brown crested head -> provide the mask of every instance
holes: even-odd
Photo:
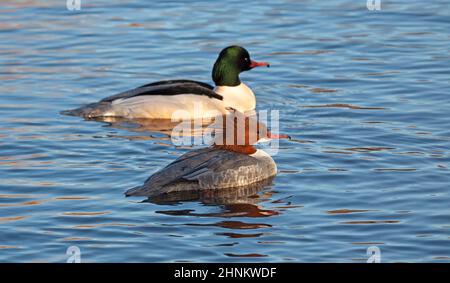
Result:
[[[259,141],[266,139],[281,138],[290,138],[286,135],[274,135],[267,129],[266,125],[258,120],[258,117],[252,116],[247,116],[237,111],[227,115],[216,117],[215,124],[215,128],[214,147],[216,148],[247,154],[252,154],[256,152],[256,148],[252,146]]]

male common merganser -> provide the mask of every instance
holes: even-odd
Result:
[[[96,103],[89,104],[81,108],[60,112],[67,115],[81,116],[85,118],[112,117],[121,117],[129,119],[143,118],[158,119],[172,119],[175,111],[177,111],[175,119],[188,119],[209,118],[228,113],[229,108],[244,113],[255,109],[256,101],[254,94],[251,89],[240,80],[239,74],[256,67],[265,66],[271,66],[266,62],[258,62],[251,60],[247,50],[239,46],[229,46],[221,51],[214,65],[212,72],[212,77],[215,87],[203,82],[188,80],[171,80],[155,82],[105,98]]]
[[[209,147],[199,149],[186,153],[164,168],[154,174],[145,181],[144,185],[133,188],[125,192],[125,196],[139,196],[154,197],[160,195],[178,192],[214,190],[247,186],[274,177],[277,172],[277,167],[271,156],[263,150],[254,148],[252,144],[258,141],[269,138],[290,138],[289,136],[273,134],[261,123],[257,124],[256,129],[257,133],[252,135],[249,130],[250,129],[248,116],[245,120],[245,140],[238,141],[239,136],[237,132],[239,128],[235,120],[233,128],[235,134],[229,132],[230,127],[223,127],[224,135],[216,135],[215,141],[213,145]],[[232,141],[228,141],[230,133]]]

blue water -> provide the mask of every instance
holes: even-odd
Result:
[[[368,11],[365,0],[346,1],[191,1],[187,4],[179,1],[139,1],[81,0],[81,11],[69,11],[62,0],[2,1],[0,18],[0,262],[66,262],[66,248],[73,245],[80,247],[82,262],[248,262],[366,262],[368,246],[380,247],[382,262],[450,262],[450,257],[450,146],[450,16],[448,1],[384,0],[380,11]],[[125,198],[122,192],[144,182],[147,177],[190,149],[174,147],[167,135],[142,128],[91,121],[60,115],[59,111],[76,107],[148,82],[171,78],[186,78],[209,82],[211,67],[220,50],[231,43],[247,47],[254,59],[271,62],[272,68],[246,72],[240,78],[256,92],[258,109],[280,110],[280,132],[293,136],[292,141],[281,140],[279,153],[274,156],[279,172],[273,183],[254,195],[229,202],[185,201],[169,204],[142,202],[142,198]]]

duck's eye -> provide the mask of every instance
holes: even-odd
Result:
[[[248,62],[249,60],[249,58],[247,57],[243,59]]]

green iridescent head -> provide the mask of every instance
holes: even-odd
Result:
[[[260,62],[252,61],[248,51],[242,47],[236,45],[227,47],[221,51],[214,65],[212,73],[212,78],[216,85],[217,86],[236,86],[240,84],[239,73],[250,70],[255,67],[264,66],[271,67],[268,63],[264,62]]]

